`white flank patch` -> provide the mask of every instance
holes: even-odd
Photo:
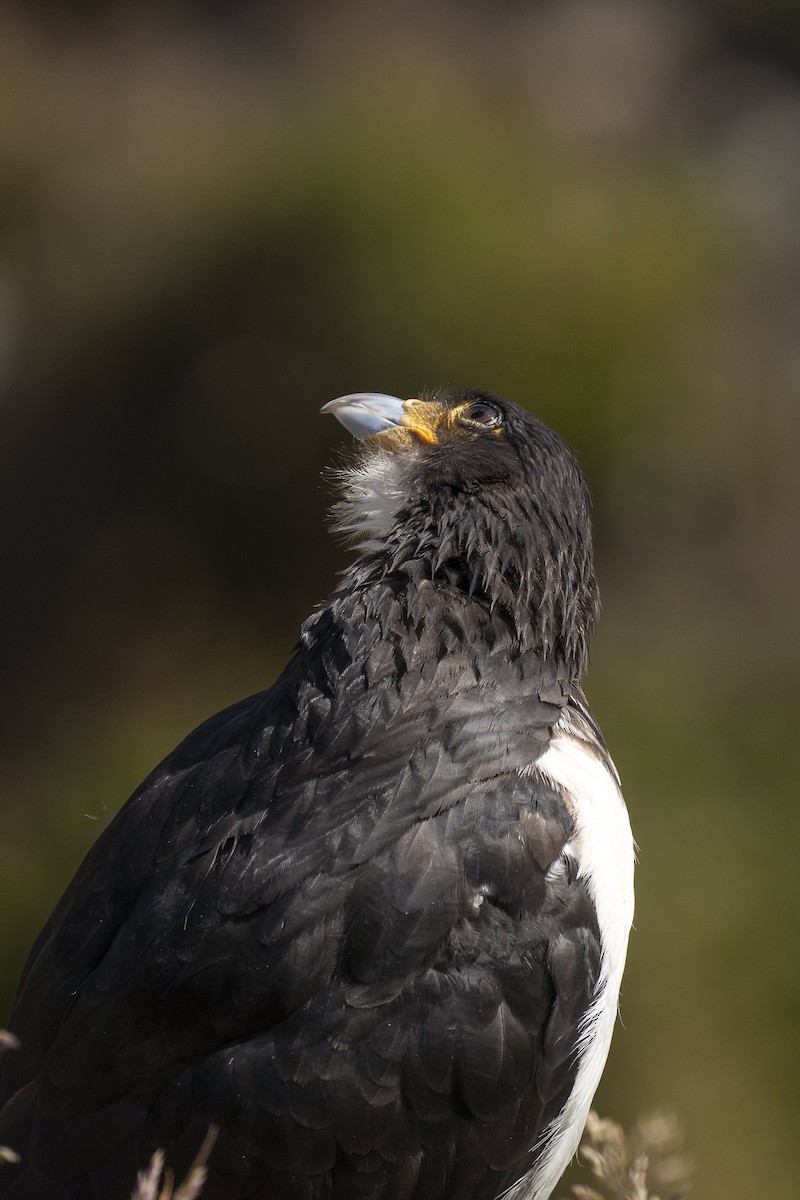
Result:
[[[574,814],[575,834],[569,846],[595,907],[601,938],[601,967],[596,996],[585,1016],[580,1037],[579,1063],[574,1088],[565,1106],[542,1138],[543,1153],[536,1168],[504,1193],[508,1200],[547,1200],[577,1148],[608,1055],[618,1008],[618,1001],[634,907],[634,845],[628,815],[613,765],[587,726],[571,722],[581,714],[567,711],[558,723],[547,751],[529,770],[540,775],[563,794]]]
[[[385,535],[391,530],[397,512],[405,497],[401,485],[399,456],[386,450],[372,449],[358,465],[340,472],[339,478],[342,489],[342,498],[335,507],[335,528],[357,542],[361,549],[369,550],[379,548]]]

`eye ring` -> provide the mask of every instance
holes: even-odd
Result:
[[[497,406],[486,401],[477,401],[464,406],[458,413],[458,419],[465,425],[487,429],[498,429],[503,423],[503,414]]]

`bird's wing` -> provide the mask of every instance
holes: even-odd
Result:
[[[382,670],[374,654],[368,665],[303,661],[302,652],[274,688],[207,721],[151,775],[97,842],[35,945],[12,1023],[25,1049],[5,1066],[6,1096],[35,1079],[44,1106],[77,1118],[132,1094],[179,1115],[179,1082],[191,1072],[193,1098],[209,1119],[226,1120],[249,1072],[258,1074],[257,1094],[275,1135],[252,1149],[278,1170],[303,1148],[374,1146],[403,1110],[406,1140],[469,1113],[482,1119],[508,1106],[517,1135],[481,1147],[481,1161],[502,1174],[521,1138],[530,1144],[563,1103],[573,1076],[577,1030],[597,975],[599,948],[594,914],[565,854],[571,822],[563,799],[527,768],[537,759],[560,712],[561,684],[541,670],[523,681],[499,661],[477,679],[473,663],[448,661],[419,672]],[[520,1104],[535,1077],[535,1104]],[[332,1127],[316,1140],[309,1133],[326,1120]],[[328,688],[320,672],[336,676]]]

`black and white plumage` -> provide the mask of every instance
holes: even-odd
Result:
[[[31,951],[10,1024],[23,1046],[4,1063],[0,1141],[19,1151],[21,1164],[0,1169],[2,1200],[122,1200],[156,1146],[180,1172],[212,1123],[219,1125],[204,1200],[418,1200],[546,1200],[575,1149],[610,1046],[632,914],[633,847],[616,774],[579,686],[597,606],[586,487],[572,454],[558,437],[521,409],[485,392],[451,392],[410,401],[362,394],[327,405],[365,442],[362,457],[346,477],[339,524],[366,540],[333,600],[305,623],[295,654],[273,687],[210,718],[155,769],[97,841]]]

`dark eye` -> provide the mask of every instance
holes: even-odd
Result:
[[[486,402],[475,402],[464,407],[458,414],[459,419],[470,425],[479,425],[486,428],[497,428],[503,423],[503,414],[496,406]]]

